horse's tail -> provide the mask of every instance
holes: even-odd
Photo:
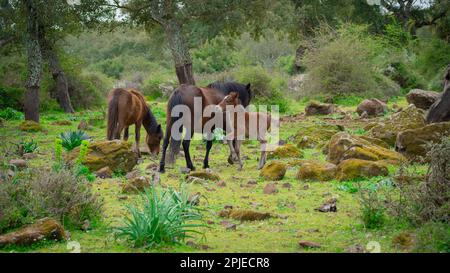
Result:
[[[113,140],[115,136],[114,137],[114,133],[116,129],[118,121],[118,103],[120,94],[115,89],[111,95],[111,98],[109,102],[108,109],[107,139],[109,140]]]
[[[167,125],[166,132],[167,136],[170,136],[170,148],[169,155],[167,161],[170,164],[174,164],[176,160],[176,155],[178,155],[180,151],[181,141],[181,139],[175,138],[171,135],[172,126],[175,122],[181,118],[182,118],[182,116],[176,117],[172,117],[171,115],[173,108],[179,105],[183,105],[183,99],[180,91],[176,90],[169,99],[167,109],[167,119],[166,121]],[[182,128],[180,128],[180,136],[182,132]]]

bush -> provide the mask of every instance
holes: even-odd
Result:
[[[124,65],[117,59],[106,59],[102,61],[98,63],[97,62],[97,67],[99,71],[100,71],[109,77],[116,79],[120,79],[124,70]]]
[[[31,177],[26,177],[18,180],[7,180],[0,184],[0,232],[29,223],[34,220],[46,217],[53,217],[57,219],[67,226],[81,227],[85,220],[92,220],[100,216],[102,203],[97,196],[92,193],[92,186],[84,178],[75,176],[69,169],[63,168],[58,171],[40,170],[33,170]]]
[[[22,120],[24,116],[23,113],[16,110],[12,108],[8,107],[4,109],[1,109],[0,112],[0,118],[7,120]]]
[[[189,194],[183,186],[180,192],[170,189],[161,191],[153,188],[140,196],[144,207],[140,208],[131,206],[127,208],[131,216],[124,219],[124,226],[117,229],[117,237],[124,237],[129,241],[133,243],[134,247],[143,247],[141,246],[151,247],[163,244],[179,244],[184,243],[187,238],[190,238],[192,233],[202,233],[193,229],[204,225],[199,223],[202,219],[199,209],[194,207],[189,200]]]
[[[427,223],[418,229],[416,233],[416,243],[413,249],[413,252],[418,253],[450,253],[450,229],[447,223],[439,223],[431,222]]]
[[[81,145],[83,140],[88,140],[90,137],[84,132],[80,130],[76,131],[69,131],[62,133],[61,132],[60,138],[62,141],[62,147],[67,151],[71,151],[75,148]]]
[[[23,153],[32,153],[38,149],[38,145],[37,142],[34,141],[34,139],[32,139],[28,141],[24,140],[22,140],[19,144],[20,148],[21,146],[23,150]]]
[[[288,56],[282,56],[277,59],[277,65],[278,67],[281,71],[290,75],[294,75],[296,73],[295,68],[295,56],[291,55],[286,55]]]
[[[16,110],[22,110],[23,106],[23,99],[25,91],[23,88],[5,87],[0,87],[0,109],[7,108],[12,108]]]
[[[378,40],[370,37],[365,26],[343,25],[337,30],[320,30],[316,33],[317,37],[310,43],[309,47],[304,56],[303,62],[309,74],[303,86],[302,90],[304,94],[309,95],[327,94],[334,96],[346,96],[350,94],[371,94],[371,96],[391,96],[396,94],[400,89],[388,81],[382,73],[382,67],[376,66],[383,61],[378,60],[379,56],[383,56],[383,47]]]
[[[382,227],[385,222],[386,218],[385,211],[385,207],[381,201],[381,197],[379,194],[379,189],[365,189],[359,191],[360,193],[361,217],[366,228],[371,229],[376,229]]]
[[[209,41],[208,41],[199,48],[193,51],[193,58],[194,68],[196,72],[203,73],[210,73],[221,72],[231,68],[235,65],[232,56],[232,52],[231,48],[227,43],[226,39],[222,37],[218,37],[214,39]]]

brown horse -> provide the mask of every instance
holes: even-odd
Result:
[[[136,151],[139,157],[141,157],[139,148],[140,136],[140,129],[142,124],[147,132],[146,141],[149,151],[153,154],[159,154],[161,140],[163,137],[161,126],[156,120],[153,114],[147,105],[145,99],[139,91],[133,90],[127,90],[119,88],[111,91],[109,95],[108,118],[107,140],[120,139],[122,130],[125,130],[124,135],[124,140],[128,141],[129,133],[129,126],[133,124],[135,125],[135,131]]]
[[[246,112],[244,108],[240,109],[236,108],[231,112],[227,112],[227,106],[231,105],[235,107],[239,105],[238,97],[234,96],[227,96],[223,101],[218,104],[219,107],[226,117],[225,120],[227,127],[231,127],[227,134],[227,140],[230,150],[230,155],[228,159],[229,164],[233,164],[236,160],[239,164],[239,170],[242,170],[243,166],[240,154],[240,147],[244,140],[251,136],[256,138],[261,143],[261,154],[258,169],[262,169],[266,163],[267,153],[267,144],[266,135],[271,129],[272,121],[272,117],[270,114],[261,112]],[[253,121],[257,128],[250,128],[251,120]]]
[[[191,170],[195,170],[189,153],[190,141],[196,128],[193,128],[199,110],[202,113],[207,106],[217,105],[228,95],[232,92],[237,92],[241,98],[240,103],[245,103],[246,107],[250,102],[251,96],[250,85],[243,85],[235,83],[227,84],[213,84],[205,88],[200,88],[190,85],[182,85],[174,91],[169,100],[167,108],[167,122],[166,133],[163,144],[162,156],[160,163],[160,172],[165,172],[165,159],[168,146],[170,142],[172,146],[172,152],[174,152],[181,142],[181,135],[184,127],[186,130],[186,135],[182,142],[187,168]],[[190,112],[190,117],[184,117],[181,115],[177,117],[172,116],[172,111],[176,106],[180,106],[188,108]],[[203,164],[204,169],[209,168],[209,155],[213,142],[212,138],[206,141],[206,153]],[[172,134],[172,128],[175,123],[182,120],[182,126],[178,127],[179,130],[177,139]],[[202,118],[201,127],[202,133],[211,134],[214,127],[209,132],[203,132],[203,127],[210,118],[205,118],[200,114]],[[202,109],[194,109],[194,101],[197,98],[202,100]]]

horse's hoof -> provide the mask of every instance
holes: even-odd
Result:
[[[234,163],[234,162],[229,156],[228,161],[228,163],[231,165],[235,164]]]

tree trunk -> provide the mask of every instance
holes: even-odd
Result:
[[[26,89],[24,104],[25,120],[31,120],[39,123],[39,94],[42,69],[42,55],[39,43],[39,28],[37,15],[37,11],[32,0],[26,0],[25,3],[27,15],[27,28],[26,45],[28,61],[28,74],[26,84]]]
[[[67,113],[74,113],[74,110],[72,106],[68,90],[68,83],[67,78],[60,64],[59,58],[55,51],[53,46],[49,44],[44,40],[43,45],[44,54],[47,59],[49,63],[49,67],[56,84],[56,88],[57,100],[61,108]]]
[[[304,45],[302,44],[300,44],[297,49],[296,52],[294,64],[294,69],[295,73],[300,73],[303,69],[304,68],[302,63],[302,59],[305,53],[306,49]]]
[[[167,22],[164,27],[169,47],[170,48],[175,65],[175,70],[180,84],[190,84],[195,85],[192,66],[192,61],[187,44],[182,33],[181,26],[173,19]]]

